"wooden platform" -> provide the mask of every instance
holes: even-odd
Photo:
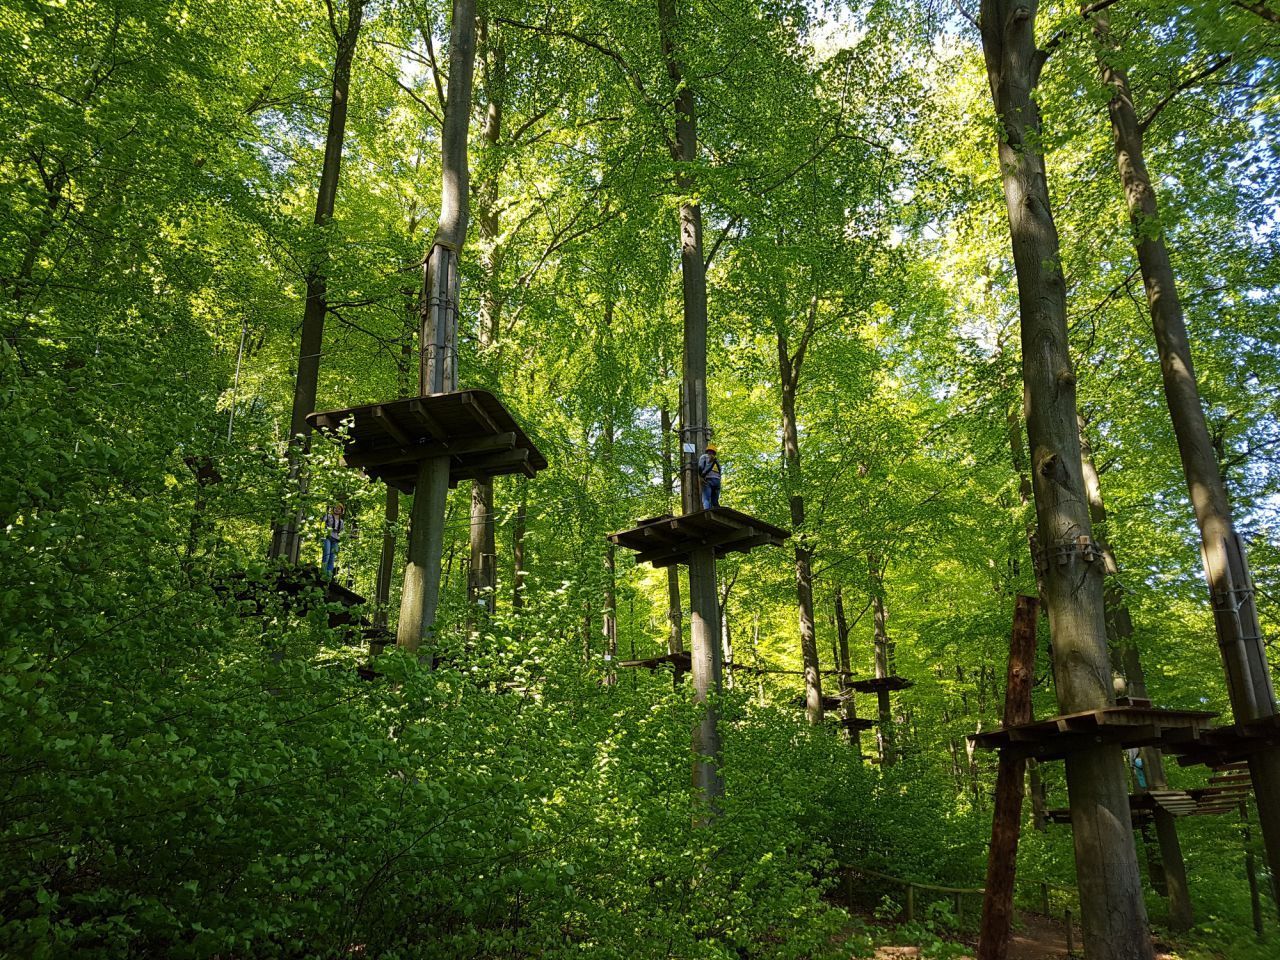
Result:
[[[878,723],[877,719],[856,717],[852,718],[846,718],[840,717],[838,721],[840,725],[850,730],[860,731],[873,729]]]
[[[713,547],[717,558],[732,552],[746,552],[763,545],[780,545],[790,536],[790,532],[724,506],[680,516],[667,514],[641,521],[636,527],[608,535],[608,540],[614,544],[637,552],[636,563],[648,563],[658,568],[686,562],[695,549]]]
[[[1113,706],[1100,709],[1053,717],[1013,727],[970,735],[968,739],[977,748],[1010,751],[1022,756],[1043,760],[1060,759],[1073,752],[1107,742],[1124,748],[1157,746],[1164,750],[1195,743],[1208,728],[1216,713]]]
[[[1131,815],[1135,826],[1150,821],[1158,808],[1165,810],[1175,817],[1216,815],[1238,809],[1239,801],[1247,794],[1247,789],[1220,790],[1213,788],[1193,788],[1189,790],[1156,790],[1131,794],[1129,798]],[[1047,811],[1047,819],[1054,823],[1070,823],[1070,808],[1057,808]]]
[[[643,668],[653,671],[667,665],[673,666],[677,674],[691,671],[691,653],[682,651],[648,658],[618,661],[617,667],[630,669]]]
[[[492,393],[482,390],[467,390],[310,414],[306,419],[313,428],[343,445],[343,466],[361,470],[372,479],[384,482],[405,493],[413,493],[420,461],[434,457],[449,457],[451,487],[464,480],[518,473],[531,477],[549,464],[505,407]]]
[[[899,676],[888,676],[859,679],[852,681],[850,685],[853,690],[865,694],[900,691],[914,686],[913,682]]]
[[[1216,770],[1232,768],[1236,770],[1247,770],[1247,764],[1241,766],[1251,754],[1263,749],[1280,746],[1280,714],[1258,720],[1210,728],[1195,742],[1169,751],[1177,754],[1177,761],[1181,766],[1204,765]]]
[[[843,696],[824,694],[821,699],[824,711],[835,711],[841,708],[846,700]],[[805,709],[807,706],[807,700],[804,694],[790,700],[792,706],[799,709]]]

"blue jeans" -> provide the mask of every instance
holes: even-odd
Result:
[[[720,477],[709,477],[703,479],[701,493],[703,510],[707,510],[720,506],[719,501],[721,482]]]
[[[339,550],[339,541],[326,536],[322,542],[323,570],[326,576],[332,577],[334,573],[337,558]]]

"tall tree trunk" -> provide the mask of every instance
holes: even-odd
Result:
[[[666,567],[668,602],[668,652],[673,654],[683,652],[683,623],[678,565],[673,564]],[[672,451],[672,422],[670,413],[664,405],[661,411],[661,426],[663,438],[662,461],[664,488],[668,504],[672,501],[674,494],[674,471]]]
[[[802,479],[795,404],[798,384],[809,336],[812,331],[812,320],[795,355],[791,356],[787,335],[780,330],[777,335],[777,344],[781,389],[782,444],[784,479],[789,491],[790,515],[796,537],[794,551],[797,604],[805,687],[806,716],[810,725],[821,726],[824,714],[813,604],[812,551],[805,529],[805,508],[801,485]]]
[[[424,396],[456,390],[456,349],[459,291],[459,258],[468,230],[469,198],[468,137],[472,98],[475,44],[475,0],[453,0],[448,90],[442,137],[442,195],[440,219],[426,265],[420,334],[420,393]],[[434,630],[439,597],[445,511],[449,480],[449,458],[437,457],[423,460],[418,470],[410,521],[409,544],[397,637],[398,644],[414,652]]]
[[[1049,560],[1044,566],[1042,589],[1054,646],[1059,709],[1066,713],[1105,707],[1112,701],[1100,567],[1086,550],[1092,532],[1083,482],[1076,418],[1076,380],[1069,356],[1064,281],[1043,160],[1041,120],[1033,97],[1044,58],[1034,39],[1037,0],[982,0],[980,19],[983,47],[996,116],[1000,124],[999,163],[1004,187],[1020,300],[1023,380],[1039,546]],[[1086,956],[1116,960],[1150,960],[1153,956],[1131,822],[1126,773],[1118,747],[1098,746],[1072,754],[1065,760]]]
[[[1013,916],[1017,851],[1020,834],[1025,758],[1002,754],[999,758],[982,914],[976,960],[1006,960]],[[1032,689],[1035,674],[1036,642],[1039,600],[1019,595],[1016,600],[1007,673],[1004,723],[1006,727],[1029,722],[1032,718]]]
[[[477,200],[476,224],[479,240],[479,260],[483,275],[478,322],[477,340],[482,353],[496,352],[499,347],[502,301],[499,288],[502,251],[500,247],[501,221],[499,206],[501,164],[492,159],[481,167],[487,172],[475,192]],[[492,478],[472,480],[468,586],[468,633],[472,632],[478,615],[490,618],[496,613],[497,577],[496,535],[494,516],[494,487]],[[504,45],[492,36],[487,18],[481,16],[476,24],[488,102],[483,125],[483,142],[491,158],[496,156],[502,133],[506,78],[506,53]],[[501,364],[494,364],[494,375],[501,379]]]
[[[607,542],[604,562],[605,568],[605,602],[602,617],[603,634],[605,645],[606,683],[611,685],[616,682],[617,632],[617,583],[616,546],[611,542]],[[602,438],[602,459],[606,472],[613,473],[615,431],[612,414],[606,418]],[[613,304],[607,306],[607,324],[611,321]]]
[[[874,673],[877,679],[884,679],[891,675],[889,667],[889,641],[887,631],[887,611],[884,593],[884,568],[882,558],[872,553],[867,559],[871,578],[871,599],[873,607],[874,653]],[[877,733],[877,749],[882,768],[892,765],[896,759],[894,723],[889,692],[880,689],[877,693],[878,720]]]
[[[1113,650],[1117,652],[1126,678],[1128,695],[1131,699],[1148,700],[1145,677],[1136,644],[1133,638],[1134,629],[1123,588],[1118,579],[1120,572],[1117,559],[1107,537],[1107,514],[1091,446],[1088,441],[1084,419],[1079,418],[1083,476],[1089,500],[1091,518],[1110,582],[1104,588],[1108,638]],[[1157,803],[1154,816],[1169,907],[1170,927],[1179,930],[1189,929],[1193,923],[1193,913],[1184,862],[1174,817]],[[1141,792],[1169,789],[1161,752],[1156,746],[1139,749],[1146,787],[1138,786]]]
[[[837,584],[834,595],[835,619],[838,647],[838,668],[840,672],[841,692],[843,696],[842,715],[845,720],[852,721],[857,719],[856,704],[852,684],[852,673],[849,646],[849,627],[843,601],[842,585]],[[851,722],[847,729],[850,742],[858,759],[862,758],[861,732]]]
[[[313,222],[320,239],[320,249],[309,266],[306,278],[306,295],[291,413],[288,452],[290,484],[298,486],[300,493],[305,490],[301,460],[310,447],[310,428],[305,417],[315,411],[324,325],[327,312],[327,243],[322,234],[323,228],[333,219],[343,151],[352,65],[361,27],[365,0],[349,0],[346,28],[339,34],[335,20],[332,27],[336,48],[325,148]],[[288,520],[274,524],[269,556],[297,564],[300,558],[303,512],[300,506]]]
[[[521,480],[520,485],[520,497],[515,517],[513,535],[513,578],[512,611],[522,610],[526,601],[524,596],[526,573],[525,541],[527,509],[527,485]]]
[[[692,86],[685,78],[679,47],[681,38],[678,0],[656,0],[661,50],[674,96],[675,136],[670,149],[677,168],[675,182],[681,200],[679,211],[684,327],[683,345],[682,464],[682,506],[685,514],[701,510],[697,466],[698,453],[710,438],[706,376],[708,314],[701,213],[692,169],[698,154],[696,97]],[[693,735],[693,787],[699,807],[695,822],[703,823],[716,816],[718,798],[724,793],[719,764],[721,751],[717,709],[708,701],[722,692],[722,659],[714,551],[709,547],[693,550],[689,560],[689,587],[691,610],[692,670],[695,702],[702,707]]]
[[[1275,715],[1277,706],[1256,605],[1253,583],[1244,544],[1235,527],[1232,509],[1203,411],[1184,316],[1161,224],[1156,195],[1145,163],[1142,126],[1138,119],[1126,74],[1116,53],[1106,14],[1096,14],[1093,21],[1103,80],[1113,91],[1109,111],[1119,172],[1134,232],[1135,244],[1161,364],[1164,390],[1202,543],[1202,558],[1235,721],[1246,722]],[[1253,754],[1249,760],[1265,847],[1273,876],[1280,877],[1280,748],[1270,747]]]

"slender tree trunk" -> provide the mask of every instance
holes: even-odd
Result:
[[[683,622],[678,565],[673,564],[666,567],[668,600],[668,652],[673,654],[683,652]],[[661,411],[661,426],[663,437],[662,461],[663,465],[663,481],[668,503],[672,502],[674,495],[674,471],[672,451],[672,422],[670,413],[664,405]]]
[[[459,289],[458,260],[468,230],[469,176],[467,142],[472,99],[475,43],[475,0],[453,0],[447,101],[442,138],[442,198],[439,224],[427,259],[420,331],[420,393],[424,396],[456,390],[456,349]],[[397,637],[398,645],[415,651],[434,630],[439,596],[444,520],[449,478],[449,460],[445,456],[423,460],[418,471],[410,521],[409,544]]]
[[[877,555],[871,554],[868,559],[871,580],[874,640],[874,673],[877,678],[884,679],[891,675],[889,667],[889,641],[887,631],[887,610],[884,596],[883,563]],[[877,731],[877,748],[882,768],[892,765],[896,759],[894,723],[889,692],[880,689],[877,693],[878,722]]]
[[[1075,377],[1069,356],[1064,281],[1044,166],[1040,115],[1033,97],[1044,58],[1035,41],[1036,0],[982,0],[980,19],[983,46],[995,111],[1001,126],[999,161],[1005,193],[1020,300],[1024,391],[1039,545],[1045,556],[1042,589],[1054,646],[1059,709],[1066,712],[1103,708],[1111,702],[1101,569],[1087,549],[1092,532],[1080,466]],[[1071,754],[1065,761],[1070,803],[1086,957],[1116,960],[1151,960],[1153,955],[1131,822],[1126,773],[1119,748],[1100,746]]]
[[[835,587],[834,602],[841,690],[844,699],[842,709],[843,718],[850,721],[857,720],[856,704],[852,688],[852,673],[849,646],[849,627],[843,602],[842,584]],[[862,759],[861,732],[850,723],[847,732],[857,758]]]
[[[1104,589],[1108,638],[1113,650],[1118,653],[1126,679],[1128,697],[1142,700],[1148,699],[1143,670],[1133,633],[1133,625],[1123,588],[1118,579],[1120,572],[1117,559],[1107,537],[1107,514],[1091,446],[1088,441],[1084,420],[1080,417],[1079,424],[1083,477],[1089,500],[1091,518],[1108,577],[1113,578]],[[1157,803],[1154,816],[1169,907],[1169,925],[1176,930],[1190,929],[1194,921],[1184,862],[1174,817]],[[1139,750],[1147,786],[1138,788],[1143,792],[1168,789],[1161,751],[1155,747],[1145,747]]]
[[[784,477],[790,492],[789,500],[792,525],[795,532],[795,577],[802,658],[805,686],[806,717],[811,725],[821,726],[824,714],[813,604],[812,552],[805,529],[805,508],[801,485],[801,469],[795,404],[799,378],[803,362],[803,353],[798,351],[795,357],[791,355],[787,336],[779,330],[777,343],[781,390]],[[801,347],[807,344],[807,331]]]
[[[682,434],[682,504],[685,514],[700,511],[697,465],[698,453],[710,438],[706,376],[708,314],[701,213],[692,168],[698,153],[696,100],[693,87],[686,80],[678,50],[681,39],[678,0],[657,0],[660,45],[674,96],[675,130],[671,153],[677,167],[676,186],[681,198],[679,213],[684,320]],[[717,707],[708,702],[722,692],[722,668],[715,556],[711,547],[693,550],[689,560],[689,587],[691,611],[692,670],[695,702],[703,707],[693,735],[693,787],[700,809],[695,822],[705,822],[717,815],[717,802],[724,789],[719,766],[721,749]]]
[[[501,220],[499,205],[501,164],[492,158],[482,166],[485,176],[474,192],[478,200],[476,222],[479,241],[479,260],[483,276],[478,323],[477,340],[483,355],[494,354],[498,351],[503,300],[499,288],[503,252],[501,248]],[[468,633],[472,633],[477,617],[491,618],[496,612],[497,580],[496,532],[494,517],[494,487],[492,478],[472,481],[468,586]],[[491,35],[488,20],[482,16],[477,21],[478,43],[482,51],[484,86],[488,101],[483,127],[483,141],[490,158],[496,157],[502,134],[507,68],[505,46]],[[494,375],[501,380],[501,365],[494,363]]]
[[[525,543],[527,504],[526,506],[527,486],[522,480],[520,486],[520,498],[515,517],[513,535],[513,582],[512,611],[521,610],[525,603],[525,589],[526,567]]]
[[[1135,243],[1160,360],[1165,394],[1202,543],[1202,557],[1214,615],[1217,638],[1236,722],[1246,722],[1275,715],[1277,705],[1256,605],[1253,583],[1243,542],[1236,530],[1232,510],[1202,406],[1183,312],[1161,223],[1156,195],[1145,163],[1142,127],[1138,119],[1125,71],[1119,62],[1106,14],[1096,14],[1093,21],[1103,80],[1113,91],[1109,110],[1120,177],[1134,231]],[[1271,747],[1253,754],[1249,760],[1267,858],[1273,875],[1280,878],[1280,748]]]
[[[306,295],[290,421],[288,455],[290,483],[305,492],[305,481],[302,475],[302,458],[310,448],[310,428],[305,417],[315,411],[324,325],[327,312],[327,241],[320,235],[320,250],[310,265],[306,277]],[[362,22],[365,0],[349,0],[346,29],[340,34],[334,29],[336,51],[324,154],[313,222],[317,235],[332,220],[340,177],[352,66]],[[289,520],[274,525],[269,555],[296,564],[300,561],[301,541],[300,529],[305,515],[300,506]]]
[[[602,622],[605,647],[606,683],[611,685],[616,682],[616,674],[615,663],[617,655],[617,589],[616,546],[611,542],[607,542],[604,562],[605,568],[605,600]],[[612,472],[614,463],[614,423],[611,415],[606,418],[602,438],[602,459],[606,472]],[[607,310],[607,322],[612,319],[612,303]]]
[[[1022,758],[1002,754],[999,759],[977,960],[1006,960],[1012,924],[1017,852],[1020,832],[1025,762]],[[1006,727],[1029,722],[1032,718],[1031,694],[1035,676],[1036,632],[1040,603],[1034,598],[1019,595],[1016,602],[1008,665],[1004,722]]]

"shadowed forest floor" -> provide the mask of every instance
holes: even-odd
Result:
[[[1070,956],[1080,957],[1081,932],[1077,926],[1074,933],[1075,954],[1068,954],[1065,929],[1062,921],[1036,914],[1019,914],[1019,923],[1011,939],[1008,960],[1064,960]],[[922,956],[919,946],[887,945],[877,945],[873,960],[909,960]],[[1178,955],[1167,951],[1164,945],[1157,943],[1155,960],[1178,960]],[[957,960],[972,960],[971,954]]]

